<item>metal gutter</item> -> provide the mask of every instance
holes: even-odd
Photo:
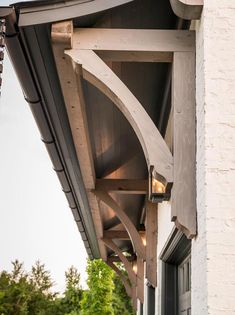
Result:
[[[29,104],[41,134],[42,140],[45,144],[52,161],[55,170],[61,183],[63,191],[64,191],[85,245],[88,255],[92,258],[99,258],[100,255],[90,210],[87,200],[86,194],[82,179],[81,174],[73,144],[67,116],[63,102],[63,98],[61,94],[58,79],[51,69],[46,69],[45,64],[45,56],[42,56],[42,47],[39,46],[38,39],[42,31],[45,38],[46,24],[40,28],[31,27],[18,29],[17,24],[17,18],[13,8],[7,18],[6,46],[18,77],[26,100]],[[31,44],[30,47],[32,50],[29,49],[28,40]],[[48,38],[43,39],[48,40]]]

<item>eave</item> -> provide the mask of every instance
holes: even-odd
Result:
[[[82,174],[77,158],[73,137],[64,102],[52,51],[50,33],[51,23],[54,22],[88,15],[130,2],[130,0],[110,1],[101,0],[103,1],[74,1],[72,6],[63,1],[55,1],[52,6],[49,1],[21,3],[14,6],[16,10],[16,17],[13,11],[8,21],[8,31],[6,41],[8,50],[20,81],[26,98],[30,106],[41,133],[42,139],[46,146],[56,172],[61,182],[62,188],[65,193],[83,239],[87,251],[91,258],[96,258],[100,257],[100,251],[97,242],[97,234],[96,234]],[[167,118],[168,114],[164,111],[163,116]]]

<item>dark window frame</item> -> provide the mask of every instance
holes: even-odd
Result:
[[[181,262],[191,253],[191,240],[187,239],[185,235],[180,231],[176,228],[175,228],[168,239],[160,255],[162,275],[161,292],[161,315],[178,315],[178,267]]]

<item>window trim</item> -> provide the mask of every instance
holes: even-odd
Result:
[[[174,228],[161,252],[159,257],[161,261],[162,272],[161,287],[161,315],[178,315],[178,274],[177,270],[178,266],[191,252],[191,240],[187,239],[181,231],[176,228]]]

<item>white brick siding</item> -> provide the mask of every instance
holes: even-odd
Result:
[[[198,237],[192,243],[192,315],[216,314],[235,314],[235,0],[204,0],[204,8],[201,21],[197,25],[197,77],[196,81],[197,91],[197,196],[198,221]]]

